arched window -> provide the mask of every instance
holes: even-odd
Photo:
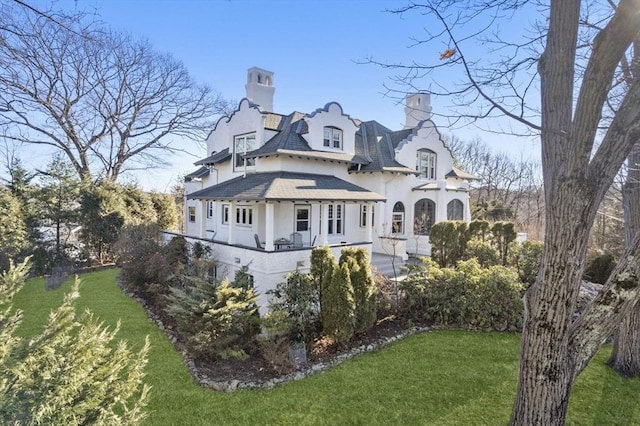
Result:
[[[436,206],[435,202],[429,199],[421,199],[415,203],[414,210],[414,235],[429,235],[430,230],[435,221],[436,210]]]
[[[463,204],[460,200],[454,199],[447,204],[447,220],[463,220],[464,217]]]
[[[419,177],[432,180],[436,180],[436,162],[437,158],[436,153],[430,150],[426,149],[421,149],[417,151],[417,161],[416,170],[419,171]]]
[[[404,234],[404,229],[405,209],[403,203],[399,202],[396,202],[393,208],[392,219],[392,234]]]

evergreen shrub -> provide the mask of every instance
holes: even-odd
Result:
[[[425,321],[436,324],[474,329],[518,330],[521,325],[523,312],[522,297],[523,286],[519,283],[517,272],[511,268],[500,266],[481,267],[475,258],[464,261],[459,261],[456,268],[441,268],[434,261],[424,258],[424,265],[413,266],[408,276],[401,284],[404,295],[401,312],[405,318],[410,320]]]
[[[608,279],[616,264],[613,254],[609,253],[605,253],[594,258],[588,263],[584,273],[584,279],[594,283],[604,284]]]

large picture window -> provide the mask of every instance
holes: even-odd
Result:
[[[436,203],[429,199],[421,199],[415,203],[414,210],[414,235],[429,235],[430,230],[435,221]]]
[[[436,153],[430,150],[422,149],[417,151],[417,162],[416,169],[419,173],[419,177],[426,179],[432,180],[436,180]]]
[[[325,127],[323,133],[323,146],[338,149],[342,149],[342,145],[343,135],[342,130],[332,127]]]
[[[246,153],[256,149],[256,138],[255,133],[251,133],[234,137],[234,166],[235,170],[241,170],[245,168],[255,168],[255,158],[245,159],[244,156]]]
[[[463,204],[459,199],[454,199],[447,204],[447,220],[463,220],[464,214],[463,208]]]

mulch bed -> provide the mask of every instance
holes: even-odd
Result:
[[[185,346],[179,335],[175,331],[175,321],[165,313],[161,305],[149,303],[143,294],[133,294],[121,285],[122,289],[136,299],[143,305],[150,319],[160,326],[170,340],[176,347],[179,352],[185,356],[185,361],[195,375],[206,378],[208,382],[221,383],[232,381],[258,383],[265,383],[271,380],[286,376],[294,371],[293,367],[277,372],[260,354],[258,350],[249,354],[249,358],[245,360],[234,359],[200,360],[189,360]],[[391,316],[380,320],[370,329],[353,337],[350,341],[344,344],[335,344],[325,339],[318,339],[307,353],[307,365],[330,363],[341,355],[349,353],[360,347],[371,345],[376,347],[387,339],[400,335],[407,330],[407,324],[393,316]]]

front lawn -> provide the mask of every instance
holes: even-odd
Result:
[[[201,388],[193,381],[179,355],[158,328],[148,320],[141,306],[121,292],[115,282],[117,270],[107,270],[83,276],[78,309],[90,308],[104,323],[114,325],[121,320],[120,336],[139,349],[146,335],[150,336],[151,346],[146,381],[152,386],[147,425],[259,425],[264,424],[319,425],[358,424],[491,425],[508,423],[517,380],[519,336],[514,334],[441,331],[412,336],[399,343],[375,353],[357,357],[332,370],[301,381],[262,391],[243,391],[227,394]],[[605,347],[576,382],[570,405],[568,425],[621,425],[640,424],[640,379],[624,380],[613,373],[604,365],[611,348]],[[15,298],[15,305],[26,311],[20,331],[24,336],[34,334],[44,322],[50,310],[60,304],[69,284],[55,291],[45,291],[42,278],[29,282]]]

